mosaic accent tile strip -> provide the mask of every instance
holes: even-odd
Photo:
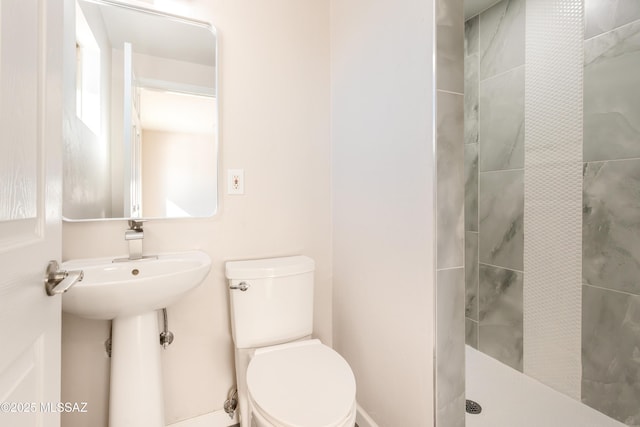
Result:
[[[582,101],[583,69],[583,0],[537,0],[527,2],[526,19],[526,60],[525,87],[525,170],[524,227],[526,234],[524,245],[524,373],[576,399],[580,399],[581,385],[581,260],[582,228],[581,224],[582,192],[582,133],[583,111]]]

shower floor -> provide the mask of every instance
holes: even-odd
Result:
[[[625,425],[526,376],[521,373],[466,345],[466,397],[479,403],[482,407],[482,412],[476,415],[466,414],[466,427],[625,427]]]

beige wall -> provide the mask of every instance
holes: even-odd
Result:
[[[434,417],[433,372],[435,253],[434,181],[435,169],[433,132],[434,112],[433,62],[434,46],[432,1],[332,0],[331,5],[331,77],[333,245],[333,281],[334,345],[349,362],[356,376],[358,403],[382,427],[407,426],[432,426]]]
[[[315,332],[324,342],[331,343],[331,270],[329,102],[329,3],[325,1],[303,2],[297,0],[247,1],[195,0],[193,16],[211,22],[217,27],[219,38],[221,130],[221,177],[228,168],[245,168],[245,196],[221,196],[220,212],[212,219],[151,221],[145,224],[145,252],[203,249],[212,257],[213,268],[203,285],[169,310],[170,326],[176,337],[173,345],[163,353],[167,423],[221,409],[228,390],[234,384],[233,359],[223,262],[232,259],[305,254],[317,261],[316,281]],[[65,315],[63,319],[63,401],[89,401],[89,414],[63,415],[64,427],[106,425],[109,359],[104,354],[103,342],[108,336],[108,322],[89,321]],[[127,224],[123,221],[66,223],[63,227],[63,259],[121,255],[127,251],[123,234]]]

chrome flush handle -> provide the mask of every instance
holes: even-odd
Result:
[[[47,295],[54,296],[65,292],[78,282],[83,280],[84,274],[82,270],[76,270],[72,271],[60,270],[59,265],[54,259],[48,264],[44,280]]]
[[[241,282],[237,285],[231,285],[230,284],[229,289],[234,290],[239,290],[243,292],[247,291],[249,289],[250,285],[250,284],[247,283],[243,281],[244,282]]]

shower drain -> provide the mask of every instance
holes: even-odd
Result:
[[[482,410],[482,408],[480,404],[474,401],[470,400],[466,400],[466,412],[470,414],[480,414]]]

